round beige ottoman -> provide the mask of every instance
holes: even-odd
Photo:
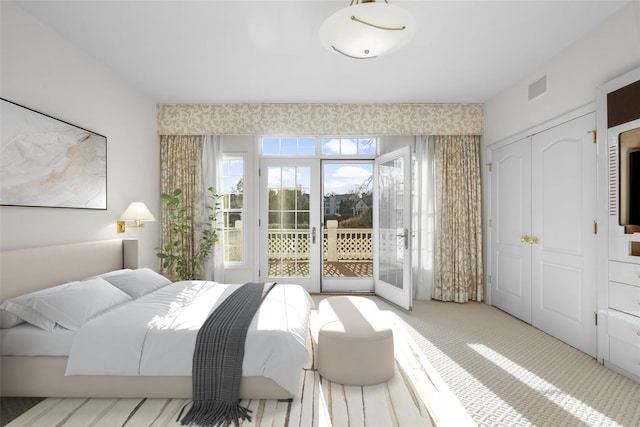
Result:
[[[385,320],[374,302],[364,297],[343,296],[325,298],[319,303],[318,371],[321,376],[333,382],[349,385],[371,385],[389,380],[394,374],[394,354],[393,335],[391,327]]]

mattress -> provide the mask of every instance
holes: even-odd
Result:
[[[27,323],[22,324],[6,329],[0,329],[0,355],[5,356],[68,356],[70,351],[75,334],[75,332],[61,327],[56,327],[51,333]]]

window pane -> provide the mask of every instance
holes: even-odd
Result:
[[[243,213],[244,177],[244,158],[240,155],[234,155],[230,154],[223,157],[222,175],[221,205],[223,220],[221,236],[223,245],[224,260],[225,264],[234,263],[240,263],[244,262],[243,255],[244,237],[242,217]]]
[[[346,155],[353,155],[358,154],[358,148],[357,143],[355,139],[342,139],[340,144],[341,150],[341,154]]]
[[[262,138],[262,150],[263,154],[268,155],[274,155],[280,153],[280,138]]]
[[[322,153],[326,155],[336,155],[340,154],[340,139],[334,138],[323,138],[322,147]]]
[[[370,154],[372,155],[376,153],[376,140],[373,138],[369,138],[365,139],[359,139],[358,142],[358,153],[361,154]]]
[[[293,138],[283,138],[281,141],[281,147],[280,154],[288,155],[292,155],[297,154],[297,139]]]

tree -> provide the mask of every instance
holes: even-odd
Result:
[[[199,277],[202,265],[212,252],[214,244],[219,240],[218,233],[220,229],[217,225],[217,215],[220,210],[219,195],[214,187],[208,187],[209,194],[208,198],[212,199],[213,204],[207,205],[208,213],[197,245],[193,248],[196,239],[193,235],[193,216],[189,213],[190,208],[184,205],[181,196],[182,190],[178,188],[174,190],[172,194],[162,193],[161,198],[166,202],[168,217],[170,223],[169,232],[169,241],[163,246],[155,247],[156,255],[161,261],[163,269],[167,270],[173,267],[179,280],[193,280]]]

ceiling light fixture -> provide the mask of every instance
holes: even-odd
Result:
[[[377,2],[373,0],[352,0],[350,6],[336,12],[327,18],[320,28],[319,36],[322,43],[327,49],[351,58],[360,59],[370,59],[394,51],[407,43],[414,36],[416,24],[413,16],[403,9],[387,2]]]

